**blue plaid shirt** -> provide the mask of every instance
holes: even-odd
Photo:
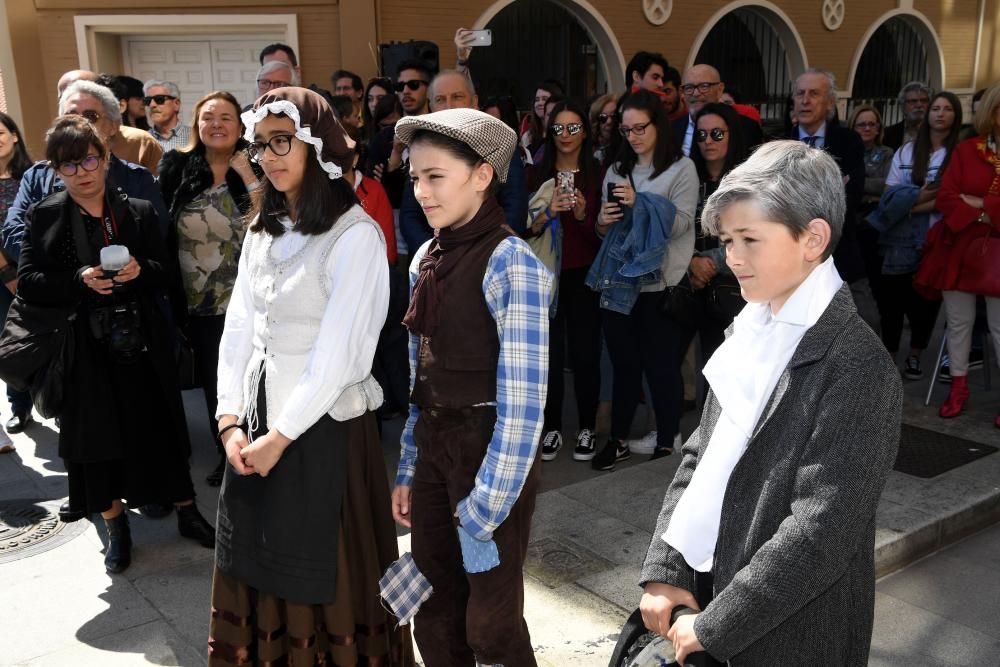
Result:
[[[519,495],[536,456],[538,442],[543,424],[543,411],[547,391],[549,318],[548,309],[552,291],[553,276],[523,241],[512,236],[499,244],[489,260],[482,284],[482,290],[488,309],[496,322],[500,345],[497,373],[497,422],[484,460],[479,469],[474,487],[469,496],[458,503],[459,521],[468,533],[480,540],[490,540],[493,532],[506,518]],[[417,453],[413,432],[421,409],[411,403],[408,417],[401,439],[401,454],[396,481],[397,485],[412,485]],[[412,390],[417,363],[419,337],[411,334],[409,339],[410,385]],[[427,248],[429,241],[416,254],[410,266],[411,289],[416,280],[419,263]]]
[[[162,134],[156,130],[156,128],[151,126],[149,132],[160,144],[164,153],[172,150],[185,148],[189,143],[191,131],[191,127],[178,122],[169,134]]]

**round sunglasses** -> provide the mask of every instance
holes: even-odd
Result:
[[[570,136],[574,136],[580,133],[583,129],[582,123],[572,123],[566,124],[558,123],[554,123],[550,126],[552,131],[555,136],[559,136],[563,134],[564,130],[568,130]]]
[[[727,130],[720,128],[713,128],[708,131],[701,129],[697,130],[695,134],[695,138],[698,143],[703,143],[710,137],[715,142],[721,142],[725,137]]]
[[[93,154],[89,154],[83,160],[77,161],[69,161],[61,163],[56,169],[63,177],[70,177],[76,175],[79,169],[85,172],[94,172],[101,164],[103,159]]]

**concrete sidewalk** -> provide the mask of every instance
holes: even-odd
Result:
[[[79,535],[50,550],[0,564],[0,629],[0,665],[204,665],[213,553],[177,536],[175,518],[152,520],[131,513],[135,545],[132,567],[123,575],[112,577],[103,572],[103,528],[83,521],[63,528],[68,531],[83,529]],[[545,464],[543,490],[538,499],[528,565],[526,616],[540,664],[605,667],[620,628],[639,598],[638,574],[665,490],[681,457],[673,456],[653,462],[635,456],[612,473],[593,473],[587,464],[572,461],[570,443],[555,462]],[[877,559],[880,572],[885,574],[1000,518],[1000,454],[993,454],[927,481],[893,471],[878,509]],[[0,457],[0,518],[10,525],[9,500],[51,501],[46,507],[55,508],[66,493],[65,473],[57,453],[55,426],[45,421],[14,437],[18,452]],[[947,422],[936,417],[936,404],[946,392],[941,384],[931,408],[921,405],[926,382],[908,384],[904,418],[907,423],[991,445],[999,439],[991,421],[1000,402],[1000,391],[984,392],[978,374],[971,378],[973,393],[966,415]],[[202,481],[214,465],[201,394],[187,391],[185,399],[194,446],[193,471],[201,512],[214,519],[217,494]],[[876,628],[877,664],[903,664],[893,659],[903,635],[896,618],[899,606],[887,604],[882,596]],[[394,470],[399,421],[388,423],[383,440],[388,470]],[[995,573],[995,568],[954,574],[959,579]],[[951,624],[936,631],[959,632],[948,641],[968,640]],[[952,591],[958,596],[976,584],[973,578]],[[684,421],[685,434],[695,427],[690,413]],[[408,535],[400,535],[401,550],[407,549]]]

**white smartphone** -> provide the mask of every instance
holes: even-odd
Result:
[[[471,47],[488,46],[492,46],[492,31],[488,29],[481,30],[467,30],[462,34],[467,38],[466,45]]]

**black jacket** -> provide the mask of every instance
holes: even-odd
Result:
[[[852,283],[867,276],[857,236],[857,212],[862,203],[864,192],[865,171],[864,158],[864,144],[857,133],[833,121],[827,122],[823,149],[835,159],[843,176],[848,178],[845,188],[847,208],[840,241],[833,254],[836,267],[845,282]],[[797,127],[788,138],[798,140],[799,136]]]
[[[51,195],[32,207],[27,214],[18,270],[18,296],[30,304],[76,307],[78,314],[73,326],[76,349],[73,365],[67,375],[66,395],[60,415],[59,455],[76,462],[94,462],[121,458],[126,447],[142,446],[141,437],[132,438],[108,425],[116,423],[118,410],[132,410],[135,406],[116,404],[108,398],[112,395],[108,356],[104,345],[93,338],[90,327],[90,313],[95,306],[93,292],[84,285],[80,275],[89,266],[100,264],[99,250],[103,242],[91,245],[91,257],[69,261],[64,251],[67,243],[72,244],[72,217],[79,214],[76,204],[65,191]],[[143,337],[155,375],[149,382],[158,382],[166,404],[156,407],[163,418],[150,428],[171,429],[172,439],[187,457],[190,449],[181,395],[177,388],[173,330],[159,301],[166,298],[163,289],[171,284],[178,272],[176,255],[168,255],[159,231],[156,212],[148,201],[115,197],[111,204],[118,229],[117,243],[125,245],[140,264],[140,275],[128,285],[139,306]]]
[[[214,177],[203,148],[185,152],[172,150],[164,154],[159,165],[159,183],[163,197],[169,212],[170,220],[166,235],[166,250],[175,259],[178,255],[179,241],[177,231],[178,218],[182,210],[201,193],[212,187]],[[245,184],[234,169],[229,168],[224,181],[242,216],[248,215],[251,208],[251,200]],[[175,318],[182,326],[187,320],[187,300],[179,271],[176,280],[170,287],[170,297]],[[237,145],[237,151],[246,146],[246,141],[241,138]],[[254,165],[255,172],[260,176],[259,168]]]

